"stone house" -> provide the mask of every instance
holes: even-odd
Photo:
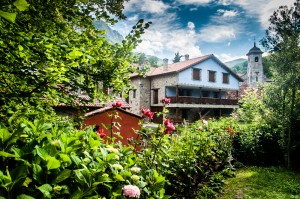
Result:
[[[141,108],[147,108],[154,112],[159,112],[163,110],[163,105],[160,101],[163,97],[171,98],[171,103],[167,106],[169,110],[169,114],[167,117],[171,118],[175,123],[187,120],[191,122],[202,118],[205,116],[218,116],[231,113],[234,108],[238,108],[238,97],[239,83],[243,81],[240,77],[212,54],[190,59],[187,54],[184,61],[168,64],[168,60],[164,59],[163,67],[153,68],[144,76],[140,76],[136,74],[131,77],[131,82],[136,88],[130,91],[127,101],[131,107],[131,111],[136,114],[141,114]],[[157,117],[152,121],[159,123],[163,120]],[[235,93],[233,97],[228,95],[228,92]]]

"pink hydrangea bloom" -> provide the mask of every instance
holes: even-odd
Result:
[[[140,191],[138,187],[134,185],[126,185],[122,188],[123,192],[123,196],[133,197],[137,197],[137,199],[140,195]]]

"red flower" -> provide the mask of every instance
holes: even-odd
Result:
[[[149,118],[152,120],[154,115],[154,112],[152,112],[148,109],[142,109],[141,111],[143,115],[142,114],[142,118],[148,117]]]
[[[230,130],[230,128],[228,127],[224,130],[227,132],[231,131]]]
[[[116,106],[118,107],[122,107],[122,102],[116,102]]]
[[[168,104],[172,101],[168,98],[163,98],[161,101],[163,103]]]
[[[99,129],[97,133],[97,135],[101,137],[102,138],[103,138],[107,135],[104,133],[104,129]]]
[[[230,132],[231,135],[234,135],[235,133],[232,129]]]
[[[168,120],[167,118],[164,122],[165,125],[169,124],[170,122],[169,118]]]
[[[112,105],[112,107],[122,107],[122,102],[113,102]]]
[[[167,119],[164,121],[165,129],[166,127],[165,132],[167,134],[168,134],[173,131],[175,130],[175,125],[174,127],[173,123],[171,123],[169,119]]]

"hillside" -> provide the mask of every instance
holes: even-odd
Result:
[[[122,42],[123,38],[124,39],[122,35],[117,31],[110,28],[105,22],[101,21],[94,21],[94,27],[95,25],[96,29],[101,30],[106,30],[106,32],[105,36],[107,40],[108,41],[114,43],[118,43]]]
[[[241,58],[237,59],[231,61],[225,62],[226,65],[231,68],[236,65],[244,62],[248,60],[247,59]]]

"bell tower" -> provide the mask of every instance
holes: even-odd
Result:
[[[247,84],[251,87],[257,87],[259,82],[263,82],[265,81],[264,78],[262,60],[262,56],[263,52],[259,49],[261,48],[256,47],[256,43],[254,41],[254,47],[250,49],[248,53],[247,54],[248,58],[247,77]]]

